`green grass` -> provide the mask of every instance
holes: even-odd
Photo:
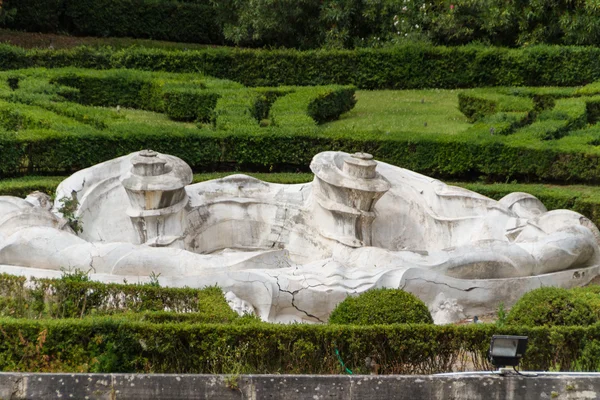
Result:
[[[23,177],[0,180],[0,196],[8,196],[25,197],[30,193],[34,191],[40,191],[48,194],[53,195],[58,185],[66,177],[56,176],[27,176]]]
[[[437,133],[447,135],[451,135],[466,131],[472,126],[458,109],[457,105],[456,90],[433,90],[379,91],[356,91],[356,97],[358,101],[354,109],[342,115],[339,120],[323,124],[321,128],[323,133],[342,130],[349,133],[370,131],[393,135],[407,132],[418,133]],[[164,114],[140,110],[122,108],[120,112],[124,115],[126,120],[159,126],[196,127],[194,123],[182,123],[172,121]]]
[[[394,135],[401,132],[424,133],[434,133],[446,135],[453,135],[465,131],[471,126],[465,116],[458,110],[457,91],[451,90],[431,89],[433,90],[399,90],[357,91],[356,96],[358,101],[354,109],[341,116],[339,120],[323,125],[323,130],[326,134],[331,131],[346,131],[350,134],[354,131],[371,131]]]
[[[178,128],[183,127],[191,129],[197,129],[196,123],[182,122],[176,122],[170,119],[166,114],[149,111],[139,110],[128,108],[123,108],[118,112],[123,115],[125,120],[130,122],[134,122],[151,125],[155,127],[174,127]]]

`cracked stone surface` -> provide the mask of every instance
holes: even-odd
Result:
[[[77,172],[59,185],[52,210],[46,199],[36,194],[25,199],[0,196],[0,272],[39,277],[61,276],[61,267],[88,271],[92,279],[108,282],[144,282],[154,273],[163,286],[201,287],[218,284],[227,294],[227,299],[236,312],[256,312],[263,320],[283,322],[325,322],[333,308],[346,297],[377,287],[402,288],[417,295],[428,305],[437,323],[448,323],[472,315],[494,311],[501,300],[509,307],[528,290],[549,285],[568,287],[586,284],[600,273],[599,231],[586,217],[568,210],[548,211],[538,199],[525,193],[514,193],[498,201],[389,164],[375,162],[368,155],[327,152],[316,155],[311,164],[315,177],[312,183],[296,185],[270,184],[241,174],[220,179],[186,186],[191,178],[189,167],[177,157],[147,152],[153,159],[140,167],[139,152]],[[74,214],[84,229],[75,235],[59,211],[61,198],[76,196],[79,204]],[[135,158],[138,171],[131,170]]]

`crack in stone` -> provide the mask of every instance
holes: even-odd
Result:
[[[294,308],[300,312],[304,313],[307,317],[313,318],[322,323],[324,323],[324,321],[320,319],[320,318],[301,309],[294,303],[295,301],[295,295],[301,291],[302,290],[307,289],[313,287],[320,286],[321,284],[313,286],[309,286],[305,288],[302,288],[292,292],[287,290],[282,289],[279,283],[278,277],[275,277],[277,286],[279,291],[282,292],[290,294],[292,296],[292,300],[291,304]]]
[[[452,289],[468,292],[473,290],[476,289],[480,289],[482,288],[477,286],[466,288],[468,289],[464,289],[450,285],[446,283],[429,280],[422,278],[407,278],[409,279],[405,279],[405,283],[402,288],[403,290],[406,286],[406,282],[416,280],[421,280],[425,282],[434,284],[439,285],[443,285],[448,287]]]

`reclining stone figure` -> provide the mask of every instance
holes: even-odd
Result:
[[[60,184],[52,211],[38,193],[25,199],[0,195],[0,272],[29,276],[59,277],[64,269],[88,271],[92,279],[108,282],[137,282],[158,275],[161,285],[200,287],[217,284],[222,287],[234,309],[256,312],[263,320],[283,322],[295,321],[324,322],[333,308],[346,297],[376,287],[404,288],[427,303],[437,323],[451,322],[465,316],[493,312],[501,301],[509,306],[527,291],[543,285],[570,287],[588,283],[600,272],[599,231],[590,220],[575,212],[564,210],[548,211],[538,199],[525,193],[513,193],[497,201],[410,171],[374,160],[365,153],[324,152],[316,155],[310,165],[315,177],[311,183],[288,185],[266,183],[243,174],[191,185],[193,173],[187,164],[177,157],[144,150],[79,171]],[[78,204],[72,216],[84,230],[75,233],[60,213],[61,199],[73,196]]]

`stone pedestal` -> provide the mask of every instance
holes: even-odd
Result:
[[[132,167],[129,173],[122,178],[121,182],[127,193],[130,204],[127,213],[138,235],[137,244],[144,244],[155,247],[174,247],[183,248],[182,236],[186,228],[185,209],[189,199],[184,187],[192,182],[192,171],[186,163],[175,157],[161,155],[151,150],[143,150],[132,159]]]
[[[313,186],[314,210],[320,232],[324,236],[349,246],[355,247],[370,246],[372,242],[372,235],[371,231],[372,223],[376,216],[374,209],[376,203],[390,188],[390,183],[376,172],[377,163],[373,159],[372,155],[365,153],[359,153],[349,156],[345,156],[339,153],[323,153],[313,159],[311,169],[315,175]]]

